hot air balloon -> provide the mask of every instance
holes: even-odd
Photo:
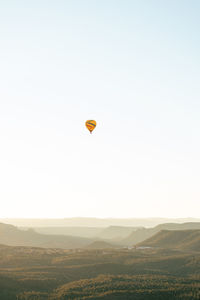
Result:
[[[87,120],[85,124],[86,128],[90,131],[91,134],[92,132],[95,128],[97,123],[96,122],[95,120]]]

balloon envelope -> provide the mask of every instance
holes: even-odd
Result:
[[[90,131],[91,134],[92,132],[95,128],[97,123],[96,122],[95,120],[87,120],[85,124],[87,129]]]

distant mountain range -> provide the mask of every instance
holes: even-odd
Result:
[[[8,218],[0,219],[0,222],[22,227],[69,227],[67,226],[74,227],[103,227],[105,228],[109,226],[117,226],[140,227],[153,227],[159,224],[166,223],[177,223],[196,222],[200,222],[200,218],[128,218],[124,219],[116,218],[86,218],[80,217],[82,218],[74,218],[52,219],[39,219],[21,218],[23,219],[17,218]]]
[[[198,223],[190,223],[176,224],[172,223],[162,224],[152,228],[123,227],[117,226],[110,226],[106,228],[93,228],[84,227],[79,228],[69,227],[54,228],[56,227],[29,229],[20,229],[12,225],[0,223],[0,244],[3,244],[13,246],[27,246],[34,247],[57,248],[68,249],[83,248],[88,247],[95,248],[126,247],[137,245],[159,233],[167,230],[171,232],[175,231],[180,232],[187,230],[194,230],[198,235],[200,228],[200,222]],[[44,230],[47,234],[35,231],[37,230]],[[83,236],[73,236],[74,233],[79,234]],[[158,247],[162,247],[159,243],[158,242]],[[149,243],[153,242],[151,240],[147,242]],[[170,244],[167,241],[165,245]],[[183,235],[179,234],[180,238]],[[91,236],[89,238],[85,236]],[[163,247],[165,246],[163,241]],[[198,246],[198,239],[197,244]]]
[[[51,234],[60,235],[67,235],[81,237],[91,238],[98,237],[101,233],[104,228],[100,227],[72,227],[68,226],[62,227],[54,227],[50,226],[52,227],[34,227],[34,230],[39,233],[44,234],[53,235]],[[28,227],[20,227],[23,229],[28,229]]]
[[[111,240],[113,240],[113,242],[120,240],[126,237],[132,233],[133,232],[140,228],[141,227],[111,226],[105,228],[99,227],[70,227],[66,226],[68,227],[35,227],[34,230],[39,233],[44,234],[49,234],[66,235],[84,237],[96,239]],[[22,226],[22,228],[27,230],[28,228],[27,227],[23,228]]]
[[[170,248],[182,250],[196,251],[200,251],[200,230],[161,230],[161,231],[154,235],[150,238],[137,245],[138,246],[162,248]]]
[[[103,240],[114,245],[131,246],[143,241],[148,238],[149,238],[161,230],[175,230],[196,229],[200,229],[200,222],[184,223],[183,224],[173,223],[160,224],[152,228],[135,227],[119,226],[110,226],[106,228],[84,227],[36,227],[33,229],[37,232],[44,234],[58,234],[89,238],[95,240]]]

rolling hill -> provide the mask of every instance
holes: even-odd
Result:
[[[144,246],[160,248],[172,248],[182,250],[196,251],[200,251],[200,230],[161,230],[161,231],[155,234],[155,235],[148,239],[137,245],[140,246]]]
[[[71,236],[57,235],[50,235],[40,234],[31,229],[24,231],[26,230],[21,230],[16,227],[15,226],[6,224],[0,223],[0,244],[3,244],[13,246],[27,246],[34,247],[57,248],[61,248],[66,249],[79,248],[84,247],[90,244],[93,240],[85,238]]]
[[[152,236],[162,230],[188,230],[199,229],[200,231],[200,222],[190,222],[186,223],[180,224],[173,223],[169,223],[157,225],[156,227],[150,228],[142,228],[137,230],[133,232],[126,238],[121,240],[120,243],[122,245],[132,246],[144,241]]]
[[[58,227],[50,226],[48,227],[34,227],[33,229],[37,232],[42,234],[59,235],[67,235],[81,237],[91,238],[96,237],[102,232],[102,228],[94,227],[72,227],[68,226],[62,227],[56,226]],[[26,226],[24,229],[28,229]]]

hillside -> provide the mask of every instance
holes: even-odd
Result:
[[[133,232],[139,229],[137,228],[139,227],[135,227],[117,226],[110,226],[104,229],[99,233],[96,236],[101,239],[105,239],[118,240],[122,239],[128,236]]]
[[[42,234],[59,235],[67,235],[81,237],[91,238],[96,237],[102,232],[102,228],[94,227],[72,227],[68,226],[62,227],[54,227],[50,226],[48,227],[34,227],[33,229],[37,232]],[[28,229],[27,227],[23,229]]]
[[[115,226],[114,226],[110,226],[105,228],[97,227],[36,227],[32,228],[37,232],[42,234],[59,235],[67,235],[80,237],[91,238],[95,240],[99,239],[102,240],[106,240],[109,242],[117,243],[121,240],[125,238],[138,229],[138,227]],[[21,228],[27,230],[29,228],[25,228]]]
[[[113,248],[115,247],[111,244],[107,242],[101,241],[94,241],[94,242],[90,244],[85,248],[90,249],[102,249]]]
[[[168,248],[174,248],[182,250],[199,251],[200,251],[200,230],[162,230],[150,238],[137,245],[140,246],[147,246],[151,247]]]
[[[13,246],[29,246],[34,247],[57,248],[64,248],[62,249],[79,248],[84,247],[92,242],[92,241],[93,240],[84,238],[78,237],[69,236],[55,235],[48,235],[40,234],[31,229],[24,231],[26,230],[19,230],[16,226],[0,223],[0,244],[3,244]]]
[[[149,238],[155,234],[162,230],[188,230],[199,229],[200,231],[200,222],[190,222],[186,223],[180,224],[173,223],[169,223],[157,225],[156,227],[150,228],[142,228],[137,230],[133,232],[126,238],[121,240],[120,243],[121,245],[125,245],[130,246],[135,245]]]

